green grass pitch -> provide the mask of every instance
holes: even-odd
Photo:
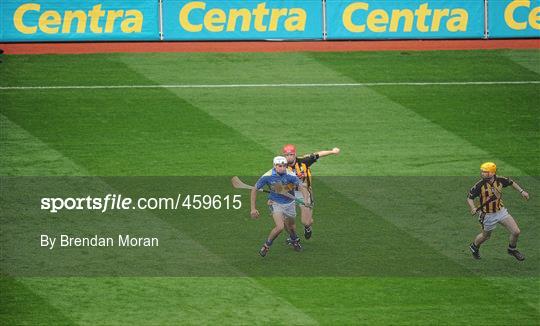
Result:
[[[123,220],[124,225],[108,225],[105,218],[81,227],[127,228],[153,230],[176,245],[158,249],[134,271],[113,273],[104,262],[111,257],[97,257],[93,267],[97,275],[64,276],[45,268],[29,276],[13,268],[18,247],[8,239],[31,239],[48,225],[45,218],[21,232],[11,219],[26,212],[13,203],[27,195],[12,191],[7,182],[2,185],[0,324],[153,324],[291,324],[314,325],[377,324],[537,325],[540,318],[540,83],[446,85],[432,84],[442,82],[540,81],[540,50],[500,50],[488,51],[192,54],[6,55],[0,66],[0,174],[5,182],[21,176],[101,176],[112,188],[150,193],[155,182],[166,181],[169,192],[175,189],[170,180],[180,180],[197,192],[244,194],[243,207],[240,211],[195,211],[181,215],[163,211]],[[251,182],[271,167],[271,160],[285,143],[294,143],[302,153],[340,146],[342,154],[322,159],[314,166],[316,203],[313,239],[303,242],[305,251],[297,254],[284,245],[282,234],[264,260],[256,254],[273,223],[265,214],[256,222],[249,218],[247,193],[231,189],[226,181],[236,174]],[[507,234],[500,226],[482,248],[483,260],[473,261],[466,247],[479,230],[464,201],[468,188],[476,181],[480,162],[497,161],[501,174],[515,179],[532,194],[527,203],[508,187],[504,201],[522,229],[519,246],[528,259],[521,263],[506,254]],[[355,83],[398,83],[425,82],[429,85],[328,86],[324,87],[24,89],[6,88],[17,86],[58,86]],[[65,258],[67,266],[89,258],[75,255]],[[44,266],[65,256],[61,255],[42,258]],[[68,213],[53,222],[71,221]],[[264,198],[259,195],[259,209],[263,212]],[[154,265],[164,265],[161,275]],[[112,178],[108,176],[161,178]]]

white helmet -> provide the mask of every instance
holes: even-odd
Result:
[[[274,165],[281,164],[287,165],[287,159],[285,157],[281,156],[276,156],[275,158],[274,156],[273,163]]]

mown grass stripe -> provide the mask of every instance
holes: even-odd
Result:
[[[275,84],[189,84],[167,85],[79,85],[57,86],[12,86],[0,87],[1,90],[21,90],[74,89],[111,89],[164,88],[231,88],[284,87],[282,88],[291,87],[358,87],[367,86],[371,87],[376,86],[429,86],[440,85],[444,86],[475,85],[499,85],[540,84],[540,81],[471,81],[469,82],[378,82],[356,83],[297,83]]]

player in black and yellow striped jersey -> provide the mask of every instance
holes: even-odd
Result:
[[[301,156],[297,156],[296,146],[288,144],[283,147],[282,153],[286,157],[288,164],[288,169],[290,173],[294,173],[308,189],[310,197],[309,202],[314,203],[313,199],[312,178],[311,167],[319,158],[330,155],[336,155],[340,153],[340,149],[336,147],[331,150],[320,151]],[[313,214],[312,208],[305,207],[301,206],[301,220],[304,227],[304,235],[306,239],[310,239],[312,234]],[[296,190],[296,196],[303,200],[302,194]]]
[[[498,223],[502,224],[510,233],[508,253],[522,262],[525,258],[516,248],[520,230],[514,219],[504,206],[502,199],[502,189],[506,187],[511,186],[521,194],[525,199],[529,200],[529,194],[514,181],[509,178],[497,176],[496,174],[497,166],[492,162],[485,162],[480,167],[482,179],[475,184],[470,190],[468,195],[467,202],[473,215],[479,214],[480,218],[479,220],[482,225],[482,232],[478,234],[469,247],[475,259],[480,259],[479,246],[490,238],[492,232]],[[479,206],[476,207],[474,200],[479,197]]]
[[[505,177],[494,176],[491,184],[489,181],[483,179],[479,181],[473,186],[469,192],[469,198],[473,199],[477,197],[479,198],[479,204],[480,206],[476,209],[486,213],[494,213],[500,210],[504,205],[501,196],[502,188],[506,187],[513,184],[513,180],[509,178]]]

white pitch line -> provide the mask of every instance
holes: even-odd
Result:
[[[0,87],[0,90],[41,90],[74,89],[143,89],[166,88],[255,88],[274,87],[278,88],[311,87],[344,87],[373,86],[412,86],[463,85],[509,85],[532,84],[540,84],[540,81],[472,81],[468,82],[378,82],[356,83],[306,83],[292,84],[288,83],[282,84],[205,84],[151,85],[115,85],[61,86],[8,86]]]

